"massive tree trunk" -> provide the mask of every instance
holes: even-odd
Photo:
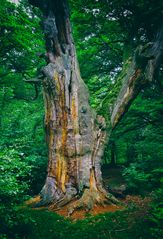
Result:
[[[44,19],[43,26],[45,35],[47,52],[46,57],[48,64],[43,69],[43,86],[45,105],[45,125],[49,156],[47,178],[44,186],[40,194],[41,198],[40,205],[51,204],[55,207],[59,207],[64,205],[69,202],[78,195],[82,197],[76,201],[70,210],[71,214],[76,208],[84,207],[88,209],[92,208],[96,204],[103,204],[108,201],[117,202],[117,200],[103,189],[101,176],[100,161],[103,151],[103,146],[105,138],[105,122],[103,118],[95,115],[88,103],[89,99],[88,91],[82,79],[81,79],[70,25],[68,8],[66,0],[29,0],[30,3],[38,7],[42,10]],[[144,80],[144,75],[143,70],[149,68],[148,72],[152,72],[152,67],[156,69],[157,62],[155,68],[150,61],[157,58],[159,62],[161,56],[158,56],[158,50],[153,46],[155,49],[154,53],[145,55],[146,50],[142,49],[135,57],[127,74],[114,107],[111,119],[113,129],[114,128],[128,108],[132,101],[137,95]],[[143,57],[144,64],[139,67],[138,58]],[[160,39],[157,47],[160,49]]]
[[[43,25],[45,35],[47,52],[46,55],[48,63],[43,69],[44,78],[43,81],[43,87],[45,106],[45,120],[46,138],[48,146],[49,157],[47,178],[44,186],[41,192],[41,200],[40,204],[51,204],[58,207],[70,202],[76,195],[83,195],[74,205],[72,211],[76,208],[83,207],[91,208],[97,203],[103,203],[108,200],[108,195],[102,187],[102,182],[100,165],[100,161],[103,151],[103,147],[105,136],[105,122],[103,118],[95,115],[89,105],[89,96],[87,88],[81,78],[77,61],[76,53],[72,36],[68,8],[66,0],[60,0],[38,1],[30,0],[29,2],[38,7],[42,10],[44,18]],[[114,201],[113,196],[110,201]]]

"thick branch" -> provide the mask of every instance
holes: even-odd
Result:
[[[156,80],[156,76],[158,75],[158,72],[163,60],[163,25],[157,34],[155,42],[152,45],[151,43],[144,46],[144,47],[140,46],[136,49],[134,57],[132,62],[129,68],[123,81],[122,86],[116,101],[114,105],[111,117],[111,121],[112,127],[113,128],[117,125],[123,116],[128,110],[128,109],[133,101],[141,90],[142,86],[150,81]]]

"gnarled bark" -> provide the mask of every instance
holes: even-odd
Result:
[[[104,200],[103,194],[107,194],[104,189],[102,191],[102,182],[100,165],[100,161],[103,151],[103,145],[105,137],[105,122],[103,118],[95,115],[88,103],[89,97],[88,90],[80,76],[74,44],[71,32],[71,27],[69,19],[69,14],[66,0],[59,0],[39,1],[29,0],[33,5],[37,6],[42,10],[44,17],[43,26],[45,35],[47,52],[46,54],[48,65],[43,68],[43,75],[45,76],[43,80],[43,86],[45,106],[45,120],[46,138],[48,146],[49,157],[48,166],[48,172],[45,184],[41,192],[41,198],[40,205],[47,204],[52,204],[52,207],[59,207],[64,205],[70,201],[79,194],[87,195],[89,203],[92,200],[92,206],[100,201]],[[92,190],[100,195],[101,199],[97,200],[87,192]]]

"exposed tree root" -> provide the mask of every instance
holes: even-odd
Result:
[[[61,198],[59,200],[52,202],[54,203],[49,204],[48,208],[53,211],[58,211],[63,210],[65,211],[64,215],[66,216],[66,210],[67,212],[67,216],[73,216],[75,212],[79,211],[83,211],[88,212],[95,209],[100,207],[104,208],[108,205],[114,206],[124,206],[124,204],[120,201],[116,199],[113,195],[107,192],[102,188],[97,190],[97,188],[90,189],[86,188],[88,189],[85,189],[83,194],[81,198],[77,199],[77,196],[66,194]],[[30,206],[33,208],[41,208],[43,207],[40,196],[31,199],[26,202],[26,205]]]
[[[42,197],[38,198],[41,200],[36,201],[35,207],[41,206],[45,206],[45,202],[47,207],[48,206],[50,210],[56,211],[67,205],[68,216],[72,215],[75,211],[80,210],[89,211],[95,207],[97,206],[101,206],[105,207],[107,204],[114,205],[120,205],[121,203],[120,201],[115,198],[112,194],[107,192],[102,186],[101,184],[98,185],[96,181],[95,170],[93,166],[90,171],[90,187],[85,189],[84,190],[82,195],[81,198],[77,199],[78,194],[76,189],[70,184],[66,184],[66,191],[65,193],[61,192],[62,193],[58,194],[59,190],[55,190],[53,193],[53,197],[49,197],[51,196],[52,189],[55,187],[51,187],[51,184],[46,184],[46,188],[45,185],[42,191],[43,192],[44,192],[43,196],[46,195],[46,197],[40,198]],[[50,191],[50,196],[48,197],[49,193]]]
[[[85,211],[89,211],[95,207],[96,206],[100,205],[104,206],[107,204],[113,204],[117,205],[121,204],[114,196],[106,191],[105,190],[102,186],[103,185],[97,185],[95,170],[95,169],[93,166],[90,170],[90,188],[85,189],[81,198],[73,203],[68,209],[68,214],[69,216],[73,214],[73,212],[79,209],[84,209]]]
[[[103,189],[103,187],[99,185],[97,186],[94,166],[90,171],[90,188],[86,188],[83,193],[81,197],[77,200],[76,201],[77,195],[77,191],[72,187],[67,188],[66,194],[54,203],[54,201],[49,208],[52,210],[60,210],[60,208],[68,204],[71,204],[69,205],[68,206],[68,216],[72,215],[74,211],[81,209],[86,210],[84,211],[89,211],[95,207],[100,205],[101,206],[105,207],[106,204],[119,205],[121,204],[114,196]]]
[[[34,197],[26,201],[25,200],[25,205],[31,206],[35,206],[36,204],[40,202],[41,198],[40,200],[40,196],[35,196],[37,197]]]
[[[73,201],[74,197],[72,196],[70,196],[66,194],[66,195],[59,200],[55,203],[51,204],[49,207],[50,210],[54,210],[55,211],[60,210],[61,207],[63,207]]]
[[[118,205],[121,204],[113,195],[108,193],[104,190],[101,191],[93,188],[94,189],[85,189],[85,190],[81,198],[73,203],[68,209],[68,216],[72,215],[76,210],[84,209],[85,211],[89,211],[95,207],[99,205],[101,205],[105,207],[106,204],[114,204]]]

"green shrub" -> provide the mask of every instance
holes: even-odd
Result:
[[[131,192],[136,193],[142,193],[150,187],[150,184],[147,184],[150,174],[146,173],[142,170],[139,168],[137,163],[133,163],[128,167],[123,170],[123,175],[127,183],[128,190]]]
[[[18,223],[18,218],[22,216],[17,213],[17,207],[24,199],[25,201],[25,195],[29,187],[29,183],[28,179],[31,173],[32,167],[27,164],[27,163],[16,150],[12,149],[3,149],[0,153],[0,172],[1,170],[0,179],[0,219],[1,223],[0,228],[0,233],[5,234],[10,234],[10,231],[11,233],[13,227]]]
[[[150,221],[151,226],[150,227],[151,233],[155,239],[162,239],[163,237],[163,200],[162,202],[163,196],[163,187],[161,188],[160,188],[155,192],[154,193],[154,202],[153,200],[152,205]],[[163,178],[162,181],[161,179],[162,183],[163,183]]]

